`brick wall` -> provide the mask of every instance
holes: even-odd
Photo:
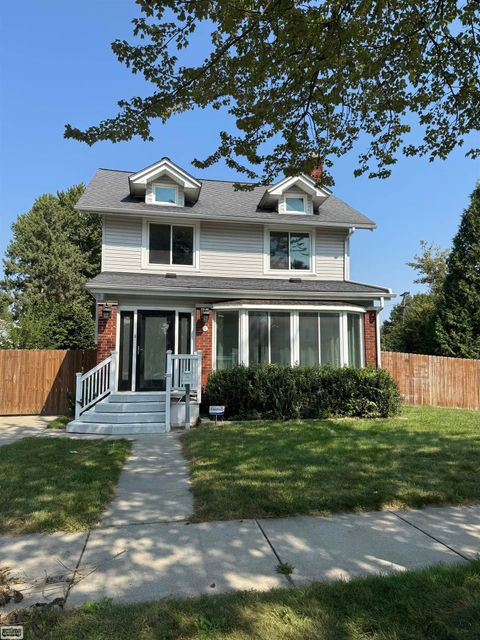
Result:
[[[196,309],[195,338],[195,351],[202,351],[202,387],[206,385],[207,379],[209,374],[213,368],[213,338],[212,333],[213,317],[213,311],[210,311],[209,319],[207,325],[209,331],[203,331],[204,324],[201,320],[201,309]]]
[[[364,318],[364,334],[365,356],[365,365],[375,367],[377,366],[377,350],[376,327],[376,311],[366,311]]]
[[[109,356],[115,350],[116,344],[117,313],[118,309],[117,304],[110,304],[112,313],[110,318],[104,319],[103,317],[103,304],[98,304],[98,326],[97,349],[97,364]]]

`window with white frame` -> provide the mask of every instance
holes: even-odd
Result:
[[[265,362],[274,364],[287,365],[291,365],[291,320],[289,312],[278,312],[250,311],[248,320],[249,332],[249,364],[255,364]]]
[[[239,316],[238,311],[216,311],[216,368],[219,370],[229,368],[239,364]]]
[[[269,363],[283,365],[316,366],[322,365],[363,367],[362,313],[342,311],[276,311],[258,310],[240,311],[234,310],[220,311],[216,312],[216,369],[224,369],[242,362],[250,364]]]
[[[153,185],[154,202],[158,204],[176,204],[177,200],[177,187],[173,186],[163,185]]]
[[[270,270],[311,270],[312,263],[311,236],[309,232],[269,231],[269,266]]]
[[[149,264],[190,266],[194,266],[195,242],[195,228],[192,226],[149,223],[148,228],[148,260]]]
[[[285,196],[285,213],[306,213],[306,198],[303,196],[298,196]]]

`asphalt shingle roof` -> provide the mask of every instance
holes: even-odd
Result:
[[[102,272],[87,283],[87,287],[94,289],[111,287],[115,289],[120,288],[132,289],[138,291],[153,290],[161,292],[170,289],[211,290],[213,294],[217,291],[232,291],[232,297],[236,296],[235,291],[275,292],[296,293],[304,292],[314,294],[330,293],[341,294],[370,294],[374,296],[391,296],[390,289],[349,281],[315,280],[300,280],[300,282],[293,282],[289,279],[263,278],[236,278],[197,276],[177,274],[176,277],[168,277],[164,274],[135,273],[123,272]]]
[[[275,210],[258,209],[258,205],[267,187],[256,187],[251,191],[235,191],[233,182],[200,179],[202,185],[198,201],[191,206],[179,207],[162,206],[160,212],[158,205],[147,204],[140,198],[133,198],[130,194],[128,178],[133,172],[104,169],[99,168],[77,205],[77,209],[84,210],[104,211],[113,210],[119,213],[132,214],[152,213],[157,215],[161,213],[187,214],[192,217],[211,219],[239,219],[255,221],[278,221],[281,215],[281,221],[323,226],[334,225],[375,228],[374,222],[335,196],[331,194],[319,208],[317,214],[304,220],[297,215],[278,214]]]

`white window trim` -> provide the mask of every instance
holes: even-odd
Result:
[[[300,194],[284,193],[283,196],[283,213],[290,215],[303,215],[308,214],[307,207],[308,209],[308,196]],[[303,202],[303,211],[292,211],[288,210],[287,205],[287,199],[292,198],[301,199]]]
[[[303,275],[316,275],[316,252],[315,254],[316,238],[315,229],[308,228],[304,229],[297,229],[287,228],[280,226],[266,226],[264,229],[264,273],[267,274],[282,276],[287,275],[299,277]],[[291,269],[289,260],[289,269],[270,269],[270,232],[280,231],[286,233],[306,233],[309,235],[310,245],[310,267],[308,270],[296,269]]]
[[[175,219],[163,219],[144,219],[142,226],[142,240],[141,261],[142,269],[158,272],[175,271],[183,271],[190,272],[199,270],[200,223],[179,221]],[[172,226],[189,227],[193,229],[193,265],[184,265],[172,264],[172,242],[170,242],[170,264],[165,264],[149,263],[149,229],[151,224],[166,225],[170,225],[170,237],[172,238]]]
[[[179,194],[179,190],[178,185],[173,184],[166,182],[152,182],[152,193],[153,197],[152,202],[153,204],[161,206],[178,206]],[[166,201],[157,201],[155,197],[155,188],[158,187],[169,188],[175,190],[175,202],[173,203]]]
[[[348,359],[348,326],[347,313],[353,313],[358,314],[358,321],[360,325],[360,367],[365,368],[365,362],[363,324],[364,310],[352,308],[347,305],[341,309],[325,307],[302,307],[297,310],[292,310],[291,307],[255,306],[249,305],[248,308],[236,307],[238,308],[225,307],[223,310],[238,311],[239,317],[239,364],[249,366],[249,310],[256,311],[263,311],[268,313],[268,345],[269,363],[271,359],[270,312],[290,312],[290,344],[291,366],[299,366],[300,358],[300,348],[299,315],[301,311],[313,312],[318,314],[318,360],[321,361],[321,336],[320,313],[327,312],[338,314],[340,347],[340,367],[349,366]],[[217,334],[216,313],[212,328],[213,333],[212,338],[212,361],[213,369],[217,370],[216,355]],[[214,306],[214,310],[222,310],[222,305]]]

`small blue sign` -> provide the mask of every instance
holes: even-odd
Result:
[[[209,414],[213,416],[223,416],[225,412],[225,406],[222,406],[213,405],[209,406]]]

